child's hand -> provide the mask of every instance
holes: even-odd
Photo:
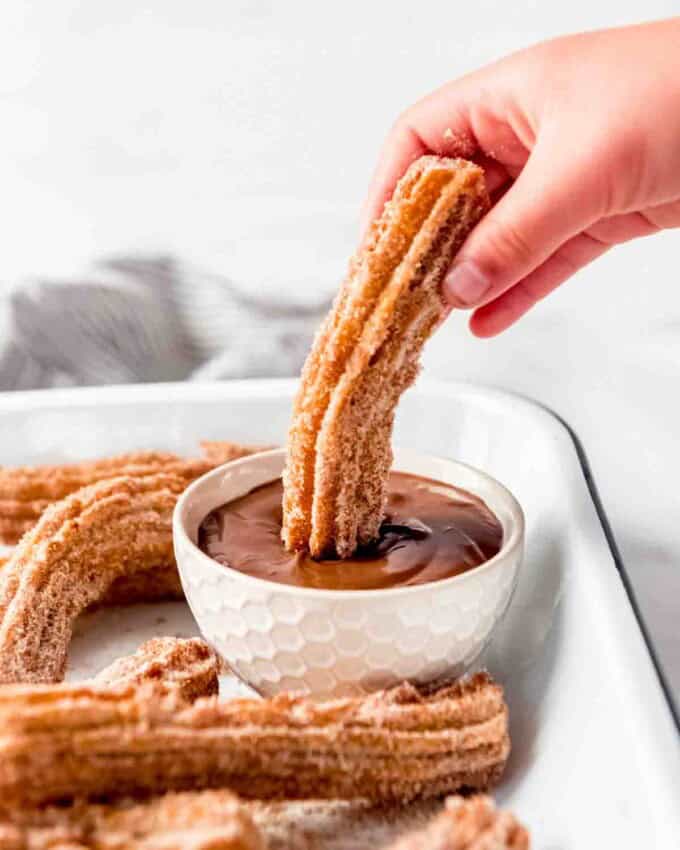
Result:
[[[444,282],[444,296],[453,307],[477,307],[471,320],[473,333],[489,337],[507,328],[539,300],[614,244],[680,225],[680,18],[636,27],[583,34],[547,42],[511,56],[441,88],[407,110],[395,124],[382,153],[365,208],[366,223],[378,214],[400,176],[413,159],[425,153],[473,157],[485,167],[495,205],[467,240]]]

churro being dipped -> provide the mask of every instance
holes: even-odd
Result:
[[[377,538],[385,507],[387,477],[392,458],[390,443],[396,403],[418,373],[421,348],[445,313],[439,289],[444,275],[464,239],[489,206],[482,170],[471,162],[432,156],[421,157],[409,168],[352,263],[333,308],[319,332],[303,370],[288,437],[288,459],[284,475],[283,540],[288,550],[307,550],[315,558],[326,556],[345,558]]]

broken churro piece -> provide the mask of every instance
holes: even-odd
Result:
[[[173,508],[187,481],[179,476],[159,474],[145,477],[123,477],[107,480],[83,489],[47,509],[34,529],[26,535],[0,572],[0,682],[53,682],[62,679],[74,620],[84,609],[101,599],[116,579],[155,568],[174,566],[171,526]]]
[[[507,712],[501,688],[483,673],[467,681],[440,688],[427,696],[408,683],[367,697],[320,701],[284,695],[268,700],[241,699],[225,702],[206,697],[187,707],[176,694],[161,694],[150,685],[111,695],[86,686],[61,698],[57,690],[10,686],[0,689],[0,798],[6,806],[35,805],[54,800],[155,793],[189,788],[224,787],[254,798],[369,798],[377,802],[436,796],[462,788],[485,789],[499,779],[509,752]]]
[[[138,685],[147,682],[156,682],[168,689],[176,689],[185,700],[192,702],[198,698],[218,694],[219,661],[209,645],[199,638],[185,639],[164,637],[151,639],[140,646],[135,654],[118,659],[96,676],[93,683],[114,687],[119,687],[131,684]]]
[[[284,475],[283,538],[288,550],[308,550],[313,557],[330,556],[349,557],[359,545],[368,544],[377,537],[384,510],[387,476],[392,459],[390,443],[395,407],[401,395],[417,376],[421,348],[445,312],[439,289],[442,279],[464,239],[489,206],[482,170],[468,161],[425,156],[413,163],[397,186],[380,219],[374,223],[368,239],[352,261],[346,279],[305,363],[295,403],[288,441],[288,458]]]
[[[515,818],[510,812],[497,810],[492,800],[485,795],[477,795],[470,798],[450,797],[447,801],[443,812],[433,818],[425,828],[413,832],[391,845],[390,850],[529,850],[530,842],[528,832]]]
[[[104,805],[100,804],[81,804],[69,807],[51,807],[41,810],[13,811],[0,818],[0,850],[48,850],[52,848],[75,850],[264,850],[265,844],[246,807],[233,793],[225,790],[171,793],[144,801]]]

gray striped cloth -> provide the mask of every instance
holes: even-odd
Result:
[[[42,280],[7,288],[0,295],[0,390],[191,379],[204,380],[241,377],[288,376],[298,374],[314,331],[330,303],[327,295],[310,304],[294,298],[253,295],[223,277],[207,274],[170,257],[120,257],[101,262],[87,275],[67,280]]]

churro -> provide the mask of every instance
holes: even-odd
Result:
[[[396,403],[418,373],[421,348],[445,312],[439,290],[441,281],[464,238],[485,212],[489,203],[481,168],[469,162],[426,155],[413,163],[397,186],[394,195],[354,259],[332,309],[321,328],[304,367],[288,436],[288,458],[284,475],[283,538],[289,550],[308,550],[315,557],[328,556],[349,557],[359,545],[368,544],[377,537],[386,501],[386,479],[392,459],[390,443]]]
[[[181,477],[188,483],[218,465],[255,452],[260,448],[226,441],[206,441],[201,444],[202,457],[184,458],[174,453],[151,451],[132,452],[112,457],[72,464],[13,467],[0,467],[0,543],[15,544],[36,522],[49,505],[84,487],[112,477],[129,476],[140,477],[163,472]]]
[[[83,686],[77,694],[60,697],[53,687],[45,693],[22,685],[0,688],[0,799],[8,806],[34,805],[59,800],[226,786],[241,795],[263,799],[317,797],[398,801],[437,796],[463,788],[482,790],[496,783],[509,753],[507,711],[501,688],[484,673],[425,695],[409,683],[370,696],[321,702],[283,694],[270,700],[237,700],[222,702],[215,698],[200,699],[189,707],[175,694],[161,693],[149,685],[114,695]]]
[[[265,844],[246,807],[233,793],[225,790],[209,790],[200,792],[171,793],[142,802],[130,802],[115,804],[82,804],[69,807],[50,807],[42,810],[12,811],[0,817],[0,850],[48,850],[55,848],[74,850],[264,850]]]
[[[140,572],[136,572],[121,576],[113,582],[101,598],[95,602],[89,608],[94,608],[106,606],[179,600],[184,599],[184,594],[180,579],[174,562]],[[9,556],[0,557],[0,571],[9,562]]]
[[[94,678],[93,683],[111,688],[154,682],[169,690],[175,690],[189,703],[201,697],[217,694],[220,664],[217,657],[208,644],[198,638],[184,639],[164,637],[148,640],[132,655],[118,659]]]
[[[229,441],[201,440],[200,445],[203,457],[216,466],[262,451],[267,450],[274,447],[269,445],[245,445]]]
[[[492,800],[485,795],[478,795],[470,798],[454,797],[447,799],[444,810],[422,829],[417,830],[398,840],[391,846],[389,850],[529,850],[530,841],[528,832],[510,812],[497,810]]]
[[[184,600],[184,593],[174,559],[149,570],[131,572],[116,579],[110,586],[101,599],[94,603],[90,608],[117,605],[125,605],[166,601]]]
[[[3,500],[13,500],[26,503],[37,500],[57,501],[74,491],[103,479],[125,474],[129,467],[149,469],[151,473],[162,471],[167,465],[181,462],[182,458],[173,453],[153,451],[139,451],[109,457],[69,464],[44,465],[13,467],[0,467],[0,492]]]
[[[0,682],[53,682],[62,678],[74,620],[86,608],[102,598],[116,579],[153,569],[172,567],[174,563],[171,527],[172,512],[178,496],[185,488],[186,480],[176,475],[159,474],[145,477],[121,477],[103,481],[81,490],[48,508],[32,531],[28,532],[0,572]]]

